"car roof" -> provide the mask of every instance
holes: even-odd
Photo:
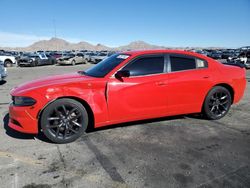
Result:
[[[200,58],[204,59],[208,59],[208,57],[198,53],[194,52],[187,51],[183,50],[166,50],[162,49],[164,50],[143,50],[133,51],[129,51],[121,52],[121,54],[126,54],[134,56],[140,55],[155,54],[160,54],[169,53],[178,54],[194,56]]]

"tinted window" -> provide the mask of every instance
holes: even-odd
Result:
[[[107,58],[99,63],[93,67],[92,67],[85,72],[85,74],[90,76],[97,77],[103,77],[105,76],[117,66],[123,61],[129,57],[129,55],[121,54],[117,54],[113,55],[108,58]]]
[[[141,58],[130,63],[123,68],[123,70],[128,70],[130,71],[130,75],[132,76],[147,75],[152,74],[163,73],[164,67],[164,57],[162,56],[159,56],[155,57],[149,57]]]
[[[79,53],[77,53],[77,56],[79,56],[83,57],[83,54]]]
[[[178,57],[174,56],[170,56],[171,66],[171,70],[172,72],[177,71],[187,70],[192,69],[196,69],[196,63],[194,58]]]

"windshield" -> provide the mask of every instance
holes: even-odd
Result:
[[[85,72],[86,75],[96,77],[103,77],[105,76],[117,66],[123,61],[129,57],[129,55],[121,54],[115,54],[109,57],[110,58],[105,59],[96,65],[92,67]]]

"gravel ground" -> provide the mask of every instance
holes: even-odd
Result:
[[[25,135],[6,129],[10,89],[18,84],[44,76],[72,72],[85,69],[91,65],[79,65],[75,66],[49,66],[30,68],[9,68],[7,82],[0,85],[0,116],[1,120],[0,127],[0,187],[21,187],[30,188],[35,187],[40,188],[61,187],[153,187],[209,187],[213,188],[220,187],[250,187],[250,113],[250,71],[247,72],[248,84],[244,99],[238,104],[233,106],[226,117],[217,121],[207,121],[195,116],[183,116],[164,118],[152,121],[144,121],[137,123],[128,123],[123,125],[92,131],[73,143],[62,145],[50,143],[41,136]]]

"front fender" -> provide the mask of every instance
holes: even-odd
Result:
[[[108,121],[108,111],[107,104],[105,96],[105,83],[99,83],[76,83],[69,85],[68,84],[62,87],[62,86],[58,87],[48,88],[44,92],[39,92],[41,97],[40,96],[41,100],[40,100],[38,105],[39,105],[41,110],[37,113],[38,119],[40,115],[40,114],[44,108],[45,108],[51,103],[59,98],[72,98],[76,99],[83,104],[87,103],[93,112],[95,125],[97,127],[103,124]]]

